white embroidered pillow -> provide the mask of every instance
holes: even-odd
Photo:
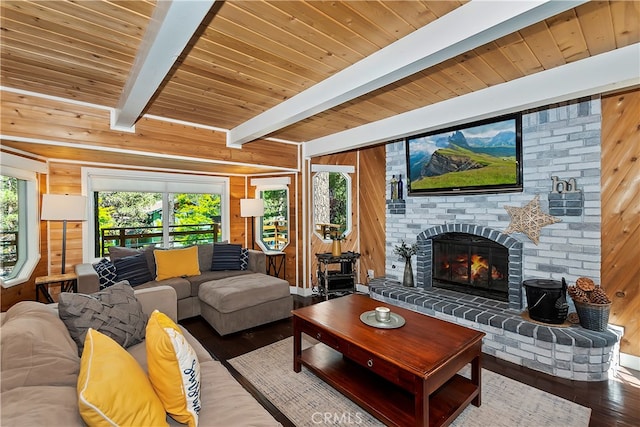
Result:
[[[196,427],[198,423],[198,415],[201,407],[200,398],[200,366],[195,351],[187,341],[178,326],[167,316],[156,309],[149,318],[146,329],[146,344],[148,371],[149,378],[167,413],[177,421],[192,427]]]

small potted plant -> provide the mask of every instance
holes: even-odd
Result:
[[[403,280],[403,286],[412,287],[414,286],[413,274],[411,260],[412,256],[417,254],[418,247],[416,243],[409,245],[403,240],[402,240],[400,245],[396,245],[394,248],[394,253],[404,259],[405,264]]]

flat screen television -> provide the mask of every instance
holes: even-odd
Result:
[[[493,193],[522,191],[522,119],[520,114],[513,114],[408,137],[405,142],[407,165],[407,189],[408,196]]]

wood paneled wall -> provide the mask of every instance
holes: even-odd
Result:
[[[284,250],[285,255],[285,278],[291,286],[302,286],[300,272],[296,269],[300,263],[298,261],[298,251],[300,243],[300,238],[297,225],[300,198],[296,191],[296,176],[299,180],[300,175],[294,174],[286,174],[284,175],[262,175],[258,178],[269,178],[290,177],[291,181],[289,188],[289,243]],[[243,240],[236,243],[245,244],[244,236],[247,236],[246,243],[247,247],[251,247],[251,218],[240,218],[239,203],[237,199],[237,216],[238,220],[236,226],[235,231]],[[246,183],[247,189],[246,196],[240,197],[255,198],[255,187],[251,185],[251,177],[246,177]],[[259,232],[257,227],[255,230],[257,236]],[[234,231],[232,230],[232,235],[234,235]],[[257,245],[255,249],[259,249]]]
[[[601,274],[602,286],[612,300],[610,323],[622,326],[626,329],[621,342],[621,352],[640,357],[640,285],[640,94],[639,89],[604,97],[602,101],[602,169],[601,174],[602,196],[602,255]]]
[[[81,166],[77,164],[59,163],[56,162],[49,165],[49,187],[47,193],[52,194],[60,194],[79,195],[82,193],[81,184]],[[69,221],[67,225],[66,263],[65,272],[72,272],[75,265],[81,263],[83,258],[82,222],[73,222]],[[49,268],[50,274],[60,274],[62,265],[62,233],[63,227],[62,222],[56,221],[48,222],[49,226],[50,251]]]
[[[386,184],[385,172],[386,168],[386,152],[384,144],[366,149],[359,150],[358,178],[359,182],[359,202],[358,219],[360,235],[360,278],[362,283],[368,284],[367,270],[372,269],[375,277],[384,276],[385,270],[386,246],[385,242],[386,230],[386,202],[385,198]]]
[[[250,230],[250,224],[246,224],[248,228],[245,227],[245,218],[240,217],[240,199],[253,197],[253,193],[246,194],[246,177],[230,177],[230,230],[230,242],[233,243],[245,245],[245,241],[247,237],[247,229]]]
[[[351,152],[341,153],[313,158],[311,164],[355,166],[355,173],[351,175],[351,231],[341,243],[342,251],[345,252],[350,251],[359,252],[358,244],[359,226],[357,218],[358,199],[359,195],[357,183],[358,183],[357,152],[353,151]],[[308,262],[309,269],[306,273],[308,277],[312,277],[313,286],[317,286],[317,260],[314,254],[331,252],[332,247],[332,243],[326,243],[315,234],[313,228],[313,191],[312,184],[314,172],[309,175],[308,189],[309,213],[310,223],[308,229],[310,234],[309,239],[311,250],[310,258]]]
[[[342,251],[358,251],[361,255],[358,265],[358,275],[359,283],[368,284],[367,269],[373,269],[375,276],[384,275],[385,255],[385,184],[386,154],[384,145],[381,145],[355,151],[320,157],[313,159],[312,164],[341,165],[350,165],[355,167],[355,172],[352,176],[352,203],[351,207],[352,231],[342,243]],[[317,286],[317,261],[315,254],[331,251],[331,243],[325,243],[313,233],[313,228],[311,223],[309,228],[311,247],[311,258],[308,263],[310,269],[305,273],[313,277],[313,286]],[[309,179],[309,208],[313,209],[312,198],[312,173]]]

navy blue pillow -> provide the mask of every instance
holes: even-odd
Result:
[[[236,270],[241,270],[241,255],[242,247],[238,244],[214,244],[211,271]]]
[[[98,276],[100,286],[100,290],[104,289],[117,283],[117,273],[115,265],[107,259],[103,258],[98,262],[92,265]]]
[[[139,285],[152,280],[153,279],[149,271],[145,256],[142,252],[141,254],[123,257],[113,261],[117,274],[117,280],[120,281],[127,280],[132,287]]]

